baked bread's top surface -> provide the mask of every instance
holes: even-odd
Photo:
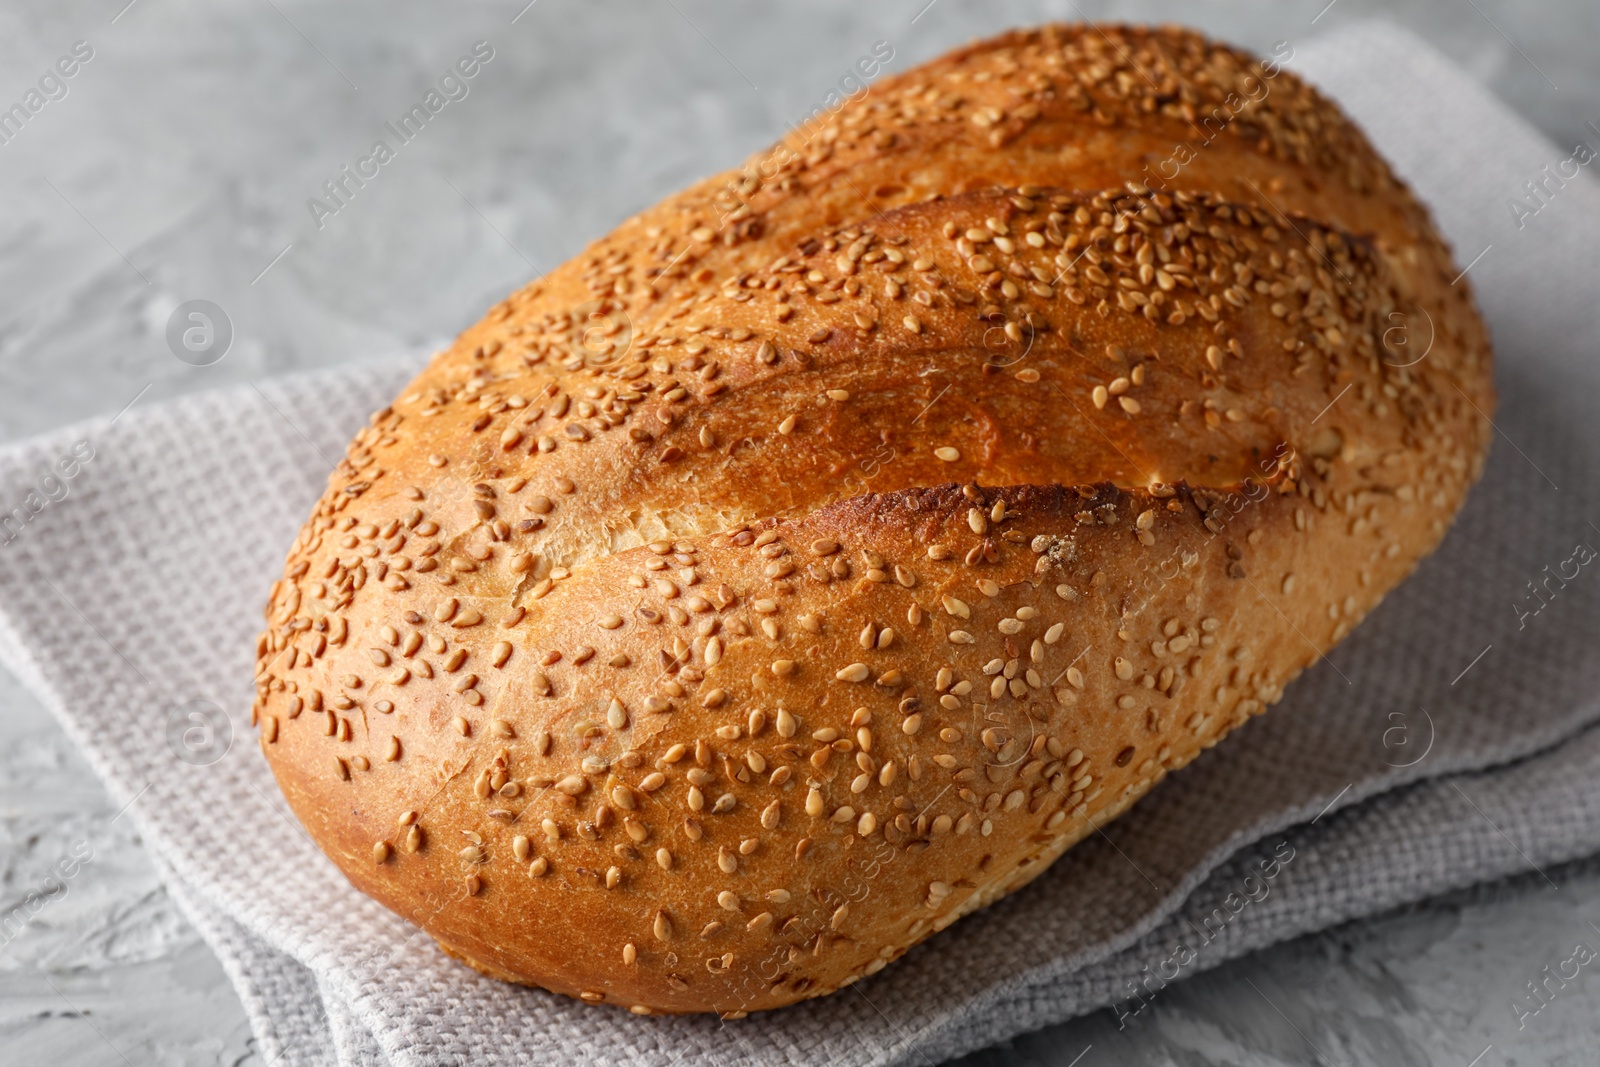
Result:
[[[1492,398],[1486,335],[1426,214],[1338,110],[1292,76],[1182,30],[1052,27],[1008,34],[883,81],[822,124],[643,213],[490,311],[355,439],[274,586],[258,676],[263,745],[296,812],[352,880],[488,972],[645,1010],[749,1010],[817,994],[882,966],[921,937],[1038,873],[1060,850],[1281,692],[1282,683],[1346,630],[1436,542],[1480,468]],[[835,887],[870,865],[875,906],[850,912]]]

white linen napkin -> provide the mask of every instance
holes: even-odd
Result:
[[[878,975],[828,998],[726,1024],[711,1018],[644,1018],[492,981],[445,957],[421,931],[353,890],[290,816],[247,727],[253,642],[267,588],[347,437],[415,371],[414,361],[388,362],[194,397],[82,425],[0,451],[0,502],[24,501],[48,466],[86,442],[94,458],[77,464],[70,494],[0,535],[0,657],[54,712],[140,828],[172,893],[220,956],[272,1064],[408,1065],[585,1062],[592,1064],[926,1064],[1110,1004],[1132,1013],[1165,983],[1267,944],[1480,880],[1600,851],[1600,655],[1600,583],[1577,546],[1600,545],[1600,435],[1584,406],[1600,385],[1593,353],[1600,336],[1600,184],[1557,167],[1574,149],[1550,144],[1421,42],[1389,25],[1364,25],[1305,44],[1291,64],[1340,101],[1435,213],[1478,295],[1495,337],[1502,402],[1489,469],[1442,548],[1330,657],[1290,688],[1283,704],[1180,773],[1022,892],[950,928]]]

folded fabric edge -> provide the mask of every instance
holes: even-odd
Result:
[[[327,1011],[326,1015],[332,1034],[332,1047],[340,1067],[391,1067],[391,1062],[359,1011],[342,997],[323,989],[323,1002]]]
[[[141,794],[107,758],[93,739],[82,731],[33,653],[9,607],[0,600],[0,663],[42,704],[83,755],[114,802],[135,822],[159,878],[182,912],[216,954],[243,1005],[263,1058],[269,1063],[334,1065],[334,1038],[312,970],[257,929],[240,925],[221,901],[179,873],[188,865],[180,847],[169,842],[158,820],[148,819],[136,806]],[[0,478],[7,471],[23,469],[32,457],[57,455],[81,439],[103,440],[114,422],[122,422],[118,434],[137,433],[141,425],[216,400],[256,404],[290,383],[302,387],[334,386],[378,374],[392,374],[399,382],[414,375],[426,357],[419,353],[362,360],[328,369],[189,394],[112,418],[94,417],[0,446]],[[308,1003],[317,1005],[318,1020],[285,1032],[280,1024]],[[274,994],[260,980],[263,965],[275,970],[279,985],[300,986],[295,992]],[[246,938],[258,943],[241,952],[241,941]]]
[[[1371,800],[1343,807],[1320,826],[1305,824],[1291,837],[1303,852],[1350,856],[1383,844],[1384,836],[1369,825],[1383,820],[1408,821],[1404,813],[1455,800],[1447,790],[1460,794],[1463,808],[1476,813],[1462,824],[1474,827],[1482,865],[1465,872],[1462,864],[1419,865],[1412,879],[1347,906],[1317,911],[1282,906],[1275,914],[1276,926],[1266,920],[1227,926],[1216,940],[1220,947],[1197,955],[1190,970],[1160,987],[1180,982],[1262,950],[1355,921],[1369,919],[1446,894],[1521,875],[1548,876],[1543,868],[1600,855],[1600,806],[1589,813],[1584,838],[1570,842],[1538,820],[1522,822],[1523,840],[1514,842],[1483,809],[1501,814],[1495,800],[1530,797],[1562,774],[1561,763],[1575,758],[1589,763],[1600,746],[1600,724],[1594,724],[1562,744],[1502,766],[1428,778]],[[1176,916],[1170,913],[1160,924],[1103,959],[1080,969],[1046,968],[985,993],[982,998],[949,1015],[881,1059],[881,1067],[925,1066],[930,1055],[953,1058],[1105,1009],[1133,998],[1119,981],[1140,975],[1138,964],[1160,960]],[[1004,1022],[1014,1014],[994,1010],[1008,1002],[1027,1001],[1069,975],[1098,987],[1071,1010],[1056,1014],[1046,1012],[1027,1022]],[[1245,875],[1233,870],[1250,850],[1247,845],[1214,871],[1227,885],[1237,885]],[[1475,802],[1462,790],[1468,786],[1480,795]],[[1568,777],[1582,777],[1579,770],[1567,769]],[[1322,869],[1337,865],[1329,858]]]
[[[295,959],[262,942],[213,905],[202,901],[153,850],[150,857],[162,882],[180,910],[213,949],[241,1001],[257,1042],[257,1051],[265,1063],[294,1067],[331,1067],[336,1062],[332,1054],[335,1044],[331,1028],[327,1022],[327,1005],[312,973]],[[307,1008],[315,1008],[315,1018],[306,1018]],[[266,981],[269,973],[276,981]]]

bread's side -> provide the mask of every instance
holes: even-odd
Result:
[[[1206,501],[1221,532],[1210,533],[1193,494],[1038,488],[964,491],[955,485],[849,501],[798,521],[606,557],[557,589],[527,635],[531,649],[563,651],[553,665],[523,651],[480,681],[481,708],[443,698],[455,678],[409,684],[441,692],[415,709],[366,718],[372,732],[405,737],[406,759],[450,777],[420,785],[414,768],[377,766],[357,792],[329,767],[320,729],[283,730],[275,762],[313,768],[284,778],[297,810],[339,814],[319,828],[319,839],[361,889],[422,922],[445,946],[486,971],[577,996],[655,1010],[751,1011],[830,991],[887,963],[924,937],[1035,876],[1054,857],[1279,695],[1283,685],[1372,604],[1366,592],[1330,623],[1321,593],[1345,590],[1343,538],[1327,529],[1293,532],[1308,504],[1280,476]],[[849,574],[824,583],[772,577],[772,562]],[[1377,575],[1384,586],[1405,566],[1391,562]]]
[[[1186,118],[1115,97],[1081,110],[1042,56],[1094,49],[1082,34],[1053,29],[979,45],[903,77],[836,118],[829,154],[763,185],[720,222],[702,215],[724,178],[674,198],[496,308],[359,435],[290,554],[258,649],[261,744],[297,814],[352,881],[488,973],[642,1011],[752,1011],[833,990],[1013,887],[1280,693],[1287,680],[1330,648],[1438,541],[1481,468],[1493,400],[1485,333],[1425,216],[1343,119],[1280,71],[1250,120],[1271,128],[1252,138],[1227,125],[1183,175],[1261,170],[1263,200],[1135,189],[967,188],[996,174],[1081,176],[1120,170]],[[1127,55],[1197,100],[1227,54],[1186,35],[1112,31]],[[962,109],[1026,83],[1045,96],[1013,135]],[[918,202],[885,208],[841,191],[864,180],[914,189]],[[947,108],[924,81],[963,96]],[[1355,237],[1338,220],[1377,225]]]

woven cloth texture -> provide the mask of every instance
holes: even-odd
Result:
[[[140,408],[0,450],[0,500],[22,500],[44,466],[84,440],[96,450],[66,499],[50,504],[0,549],[0,656],[60,720],[140,830],[174,896],[217,952],[248,1011],[267,1062],[299,1065],[586,1064],[927,1064],[1129,998],[1147,968],[1187,976],[1259,947],[1477,881],[1600,852],[1600,655],[1600,580],[1580,564],[1600,538],[1600,437],[1585,409],[1600,383],[1593,353],[1600,335],[1600,187],[1580,173],[1520,226],[1507,201],[1573,148],[1552,145],[1419,41],[1390,26],[1367,24],[1304,44],[1291,64],[1339,100],[1431,208],[1473,284],[1495,337],[1501,405],[1488,470],[1442,547],[1340,646],[1288,689],[1285,699],[1066,856],[1028,888],[948,929],[874,977],[824,999],[726,1024],[712,1018],[643,1018],[489,980],[447,958],[420,930],[353,890],[289,814],[248,728],[253,650],[267,588],[349,435],[417,370],[415,361],[389,361]],[[177,758],[193,700],[212,703],[226,715],[204,764]],[[1429,324],[1402,323],[1416,355],[1426,352]],[[1560,573],[1547,602],[1528,585]]]

